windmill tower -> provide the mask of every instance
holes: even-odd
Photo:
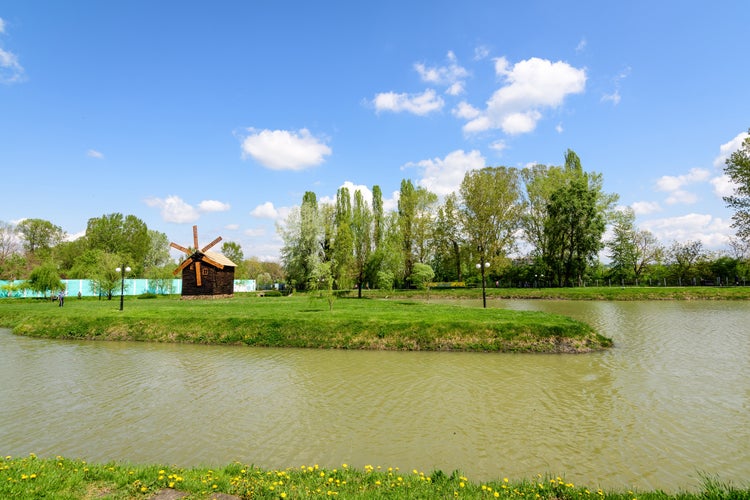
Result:
[[[193,225],[193,248],[187,248],[171,241],[170,246],[185,253],[188,257],[175,269],[174,274],[182,273],[182,298],[209,298],[228,297],[233,295],[234,287],[234,277],[236,264],[220,253],[209,251],[214,246],[223,239],[218,237],[208,244],[201,248],[198,242],[198,233],[197,226]]]

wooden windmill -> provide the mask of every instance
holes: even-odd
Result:
[[[210,251],[213,246],[220,242],[222,238],[218,237],[203,247],[199,247],[197,226],[193,225],[193,248],[187,248],[173,242],[169,243],[171,247],[181,251],[188,256],[174,271],[175,276],[181,272],[183,281],[182,290],[182,296],[206,297],[225,296],[232,296],[234,287],[234,273],[236,265],[222,254]]]

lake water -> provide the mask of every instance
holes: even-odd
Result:
[[[226,464],[233,461],[273,468],[318,464],[322,467],[380,465],[425,471],[459,469],[472,480],[534,477],[538,473],[562,474],[568,481],[593,487],[681,490],[699,488],[703,472],[745,486],[750,478],[750,305],[744,302],[633,302],[489,301],[489,306],[563,313],[588,322],[616,342],[608,352],[578,355],[341,351],[47,340],[18,337],[0,329],[0,455],[59,455],[99,462],[119,460],[193,466]]]

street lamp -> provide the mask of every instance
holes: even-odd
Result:
[[[131,270],[132,269],[128,266],[129,267],[122,266],[124,267],[119,267],[115,269],[115,271],[121,274],[121,284],[120,307],[120,311],[124,310],[123,309],[124,301],[124,276],[126,272],[130,272]]]
[[[485,269],[490,268],[490,262],[485,262],[483,266],[480,262],[476,264],[476,268],[480,270],[481,274],[482,284],[482,289],[483,307],[486,308],[486,294],[485,273]]]

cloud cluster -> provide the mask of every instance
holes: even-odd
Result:
[[[200,202],[197,208],[184,201],[181,197],[175,195],[171,195],[165,198],[152,197],[143,201],[150,207],[159,208],[162,219],[167,222],[178,223],[191,223],[197,221],[202,213],[230,211],[230,204],[214,200],[205,200]]]
[[[422,178],[417,182],[420,186],[440,196],[444,196],[457,191],[466,173],[472,170],[480,169],[486,166],[485,159],[478,150],[473,150],[467,153],[462,150],[457,150],[450,153],[443,158],[437,158],[424,160],[414,163],[409,163],[404,167],[418,167],[422,172]]]
[[[288,170],[297,171],[316,166],[322,163],[332,152],[331,148],[322,140],[313,136],[308,129],[304,128],[297,131],[263,129],[259,130],[250,128],[242,140],[241,146],[243,159],[250,157],[262,165],[273,170]]]
[[[464,126],[464,131],[468,133],[482,132],[491,129],[501,129],[505,134],[513,135],[532,132],[542,117],[542,110],[561,106],[567,96],[584,92],[587,77],[584,69],[576,68],[562,61],[553,62],[548,60],[534,57],[511,65],[505,57],[495,59],[495,74],[502,79],[503,85],[487,100],[485,110],[480,110],[464,102],[460,104],[455,115],[470,120]]]

